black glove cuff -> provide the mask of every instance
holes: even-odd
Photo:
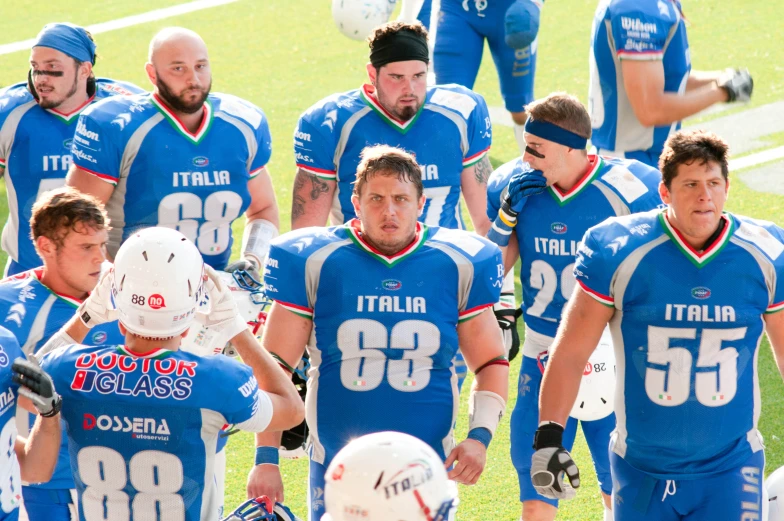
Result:
[[[511,206],[507,197],[502,201],[501,208],[507,215],[516,219],[519,213],[513,210],[512,210]]]
[[[562,448],[563,446],[562,439],[565,428],[555,423],[548,423],[538,428],[535,434],[533,449],[537,450],[554,447]]]
[[[49,418],[57,415],[60,411],[62,407],[62,400],[61,396],[57,395],[53,399],[52,409],[46,414],[40,413],[41,417]]]
[[[727,86],[723,85],[719,85],[720,88],[726,92],[727,96],[727,102],[731,103],[735,101],[736,99],[736,95],[734,90]]]
[[[499,326],[505,329],[510,329],[515,323],[517,318],[516,309],[499,309],[494,311],[494,315],[499,321]],[[502,321],[507,323],[505,324],[501,324]]]

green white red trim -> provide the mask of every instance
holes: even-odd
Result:
[[[87,169],[83,167],[79,167],[79,169],[84,171],[97,177],[103,181],[108,183],[114,186],[117,186],[117,179],[109,175],[97,172]]]
[[[381,105],[373,92],[370,92],[371,85],[364,84],[360,90],[360,96],[366,104],[370,107],[388,124],[403,134],[407,133],[422,113],[424,106],[423,102],[416,114],[412,118],[405,122],[398,120]]]
[[[485,310],[492,307],[493,305],[491,302],[490,304],[486,304],[469,309],[458,314],[458,323],[462,323],[475,317],[482,313]]]
[[[5,168],[6,164],[6,160],[4,158],[0,158],[0,167]]]
[[[462,163],[463,169],[474,165],[484,158],[487,154],[490,148],[491,147],[487,147],[487,148],[478,152],[477,153],[463,159]]]
[[[82,302],[82,300],[65,294],[59,293],[53,290],[44,284],[41,279],[43,275],[43,268],[38,268],[30,270],[30,272],[41,284],[45,288],[51,293],[58,297],[66,302],[74,308],[78,308],[78,307]]]
[[[658,216],[661,224],[665,232],[675,244],[680,251],[696,266],[700,268],[704,266],[711,260],[716,257],[721,250],[727,245],[734,231],[734,225],[732,220],[725,214],[720,217],[725,220],[725,225],[720,236],[708,247],[700,253],[687,243],[685,239],[679,231],[671,225],[664,209]]]
[[[157,95],[153,93],[150,98],[153,103],[175,129],[183,136],[194,144],[199,144],[211,127],[213,120],[213,110],[212,105],[208,98],[203,105],[204,109],[201,123],[195,132],[191,133],[177,116]]]
[[[259,175],[259,173],[267,166],[265,165],[264,165],[249,172],[249,180],[254,178]]]
[[[343,225],[348,229],[350,238],[356,245],[387,266],[391,268],[415,252],[427,240],[428,232],[428,227],[420,222],[416,222],[416,229],[415,236],[412,242],[402,250],[393,256],[386,256],[365,241],[362,237],[360,223],[356,218]]]
[[[577,280],[578,283],[583,290],[590,296],[600,303],[608,307],[614,307],[614,300],[612,297],[604,295],[595,291],[590,288],[581,280]]]
[[[138,353],[131,350],[125,346],[117,346],[117,351],[126,356],[135,358],[150,359],[161,359],[167,357],[172,351],[162,348],[157,348],[147,352],[143,353]]]
[[[336,180],[337,174],[335,170],[330,170],[322,169],[299,163],[296,163],[297,168],[301,169],[314,175],[317,177],[328,180]]]
[[[552,185],[548,187],[548,191],[558,203],[560,207],[563,206],[572,200],[588,186],[593,182],[603,165],[603,161],[601,157],[597,155],[591,154],[588,156],[591,166],[581,179],[568,191],[564,192],[556,186]]]
[[[95,97],[94,95],[73,111],[69,113],[60,112],[54,109],[44,109],[48,112],[67,124],[69,124],[76,120],[82,111],[90,105],[94,101]]]
[[[309,308],[290,303],[285,302],[278,300],[274,300],[279,304],[286,309],[290,311],[295,314],[304,318],[313,319],[313,310]]]
[[[770,305],[765,312],[766,314],[770,314],[778,312],[784,310],[784,301]]]

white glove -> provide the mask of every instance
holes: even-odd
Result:
[[[226,286],[212,267],[205,265],[205,271],[208,277],[205,283],[205,289],[210,302],[210,311],[205,314],[200,314],[199,321],[208,328],[218,329],[223,333],[223,337],[230,340],[244,331],[248,330],[248,325],[241,315],[228,286]]]
[[[77,309],[77,315],[85,326],[89,329],[105,323],[114,321],[118,319],[118,312],[111,304],[111,294],[112,292],[111,283],[113,275],[113,267],[102,274],[97,285],[89,295]]]

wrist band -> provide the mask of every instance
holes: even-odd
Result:
[[[275,447],[267,446],[260,446],[256,447],[255,460],[255,465],[268,464],[279,465],[279,449]]]
[[[469,431],[466,439],[471,439],[479,442],[483,444],[487,448],[488,448],[493,436],[489,429],[481,427],[477,427],[472,429]]]

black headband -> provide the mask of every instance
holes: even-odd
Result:
[[[427,44],[426,36],[418,34],[408,30],[402,30],[398,32],[390,34],[375,44],[370,53],[370,62],[377,70],[389,63],[402,61],[417,60],[429,63],[429,50]]]

